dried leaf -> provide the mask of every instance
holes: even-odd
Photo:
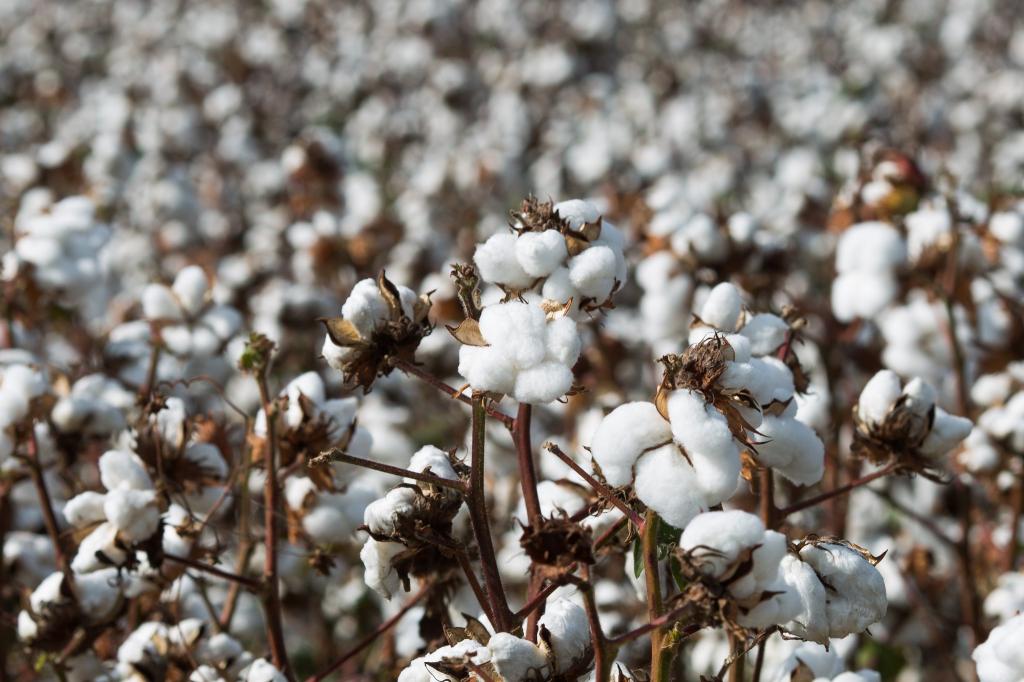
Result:
[[[377,283],[380,294],[388,306],[390,320],[397,320],[404,316],[400,294],[397,288],[386,276],[382,269],[377,278]]]
[[[470,318],[466,318],[456,327],[449,325],[445,326],[455,339],[464,345],[481,347],[489,345],[481,333],[478,320]]]
[[[352,322],[340,317],[334,318],[319,318],[316,320],[322,322],[325,326],[328,336],[333,344],[342,347],[353,347],[364,345],[365,341],[360,334]]]
[[[591,244],[584,238],[582,234],[572,233],[568,233],[564,236],[568,253],[570,257],[576,256],[584,250]]]

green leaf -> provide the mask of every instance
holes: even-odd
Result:
[[[644,568],[643,553],[643,548],[641,538],[638,537],[633,540],[633,565],[634,577],[639,578],[643,572]]]

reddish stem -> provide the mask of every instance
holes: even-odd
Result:
[[[165,554],[164,558],[169,561],[181,564],[223,579],[230,581],[255,592],[259,592],[262,587],[262,583],[258,580],[220,569],[215,566],[184,556],[180,556],[172,554]]]
[[[429,473],[417,472],[350,455],[338,449],[333,449],[325,453],[309,464],[313,466],[321,463],[321,458],[331,461],[337,461],[398,476],[412,479],[441,487],[452,489],[465,494],[470,488],[460,480],[443,478]]]
[[[532,407],[525,403],[520,403],[512,429],[517,455],[517,462],[528,524],[535,530],[539,529],[543,521],[537,487],[537,479],[532,450],[531,429]],[[536,641],[538,620],[543,611],[543,601],[529,614],[525,634],[528,641]],[[531,563],[531,573],[528,591],[528,599],[532,599],[539,594],[543,580]]]
[[[55,560],[57,565],[63,574],[68,587],[75,593],[75,579],[68,557],[63,548],[58,524],[39,459],[38,444],[35,433],[34,422],[30,421],[28,425],[28,463],[31,477],[35,486],[41,509],[45,526],[53,547]]]
[[[801,501],[782,509],[778,513],[779,521],[792,514],[817,505],[828,500],[844,494],[852,490],[893,473],[898,469],[899,464],[894,462],[879,470],[850,482],[840,487]]]
[[[606,485],[591,475],[555,444],[547,442],[546,449],[565,463],[585,480],[603,498],[620,510],[638,529],[643,527],[644,523],[643,519],[622,500]]]
[[[464,394],[413,363],[396,358],[392,360],[394,367],[421,380],[446,394],[451,398],[472,406],[472,399]],[[512,429],[516,419],[499,411],[488,404],[485,408],[487,415],[499,421],[507,428]]]

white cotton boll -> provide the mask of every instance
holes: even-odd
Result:
[[[459,361],[458,372],[475,390],[506,394],[510,394],[514,391],[517,374],[517,369],[511,357],[502,350],[492,347],[479,347],[464,345],[459,348]]]
[[[909,381],[902,391],[903,397],[903,405],[914,414],[923,417],[928,415],[935,406],[937,398],[937,394],[934,388],[927,382],[919,377],[915,377]]]
[[[807,668],[815,680],[819,678],[830,680],[843,672],[845,666],[843,660],[836,652],[834,647],[830,650],[815,642],[802,642],[774,669],[766,675],[767,682],[790,682],[793,672],[801,665]]]
[[[38,634],[38,626],[31,616],[28,611],[19,611],[17,622],[17,637],[24,642],[29,643],[33,641]]]
[[[302,522],[303,529],[316,543],[325,544],[339,544],[348,540],[353,530],[352,525],[342,510],[332,506],[318,505],[303,517]]]
[[[755,515],[738,510],[703,512],[692,520],[685,528],[680,538],[679,546],[685,550],[690,551],[699,562],[700,570],[706,575],[716,578],[726,577],[726,570],[732,568],[742,552],[762,543],[765,535],[764,523]]]
[[[907,250],[911,261],[917,261],[929,247],[940,245],[943,240],[948,238],[952,228],[949,210],[930,208],[923,208],[908,214],[903,221],[907,229]]]
[[[524,682],[542,677],[546,674],[547,662],[545,655],[536,645],[527,640],[518,638],[511,634],[502,632],[494,635],[490,638],[487,647],[490,653],[490,661],[501,678],[509,682]]]
[[[543,285],[541,292],[544,299],[549,300],[557,301],[564,304],[577,297],[577,293],[570,276],[570,270],[566,267],[558,267],[548,276]],[[574,307],[578,307],[579,301],[574,300]]]
[[[136,455],[130,452],[119,450],[110,450],[100,457],[99,466],[101,481],[108,491],[120,488],[129,488],[139,490],[148,490],[153,488],[153,483],[141,459]]]
[[[664,420],[652,402],[629,402],[618,407],[602,419],[592,437],[591,450],[594,459],[608,483],[615,487],[627,484],[632,480],[632,467],[643,451],[671,441],[672,433],[669,423]]]
[[[401,588],[401,579],[391,565],[392,559],[407,548],[400,543],[384,542],[378,542],[371,537],[367,539],[360,552],[360,557],[364,566],[364,580],[366,585],[389,601]]]
[[[1015,212],[999,212],[993,214],[989,220],[988,226],[989,232],[1001,242],[1005,244],[1019,245],[1024,244],[1024,216]]]
[[[159,527],[160,513],[157,503],[155,490],[136,490],[128,488],[118,488],[107,493],[104,502],[104,511],[109,522],[119,531],[123,538],[131,542],[140,542],[152,536]]]
[[[564,364],[568,367],[573,367],[580,355],[582,344],[577,324],[574,320],[568,317],[561,317],[549,322],[546,327],[546,335],[545,339],[546,349],[546,359]]]
[[[376,281],[370,277],[356,283],[342,307],[341,316],[353,324],[362,336],[369,337],[380,321],[384,319],[388,313],[387,305],[382,298]]]
[[[985,599],[983,606],[984,612],[987,616],[995,618],[1002,622],[1010,619],[1019,613],[1024,612],[1024,573],[1016,572],[1008,572],[999,576],[997,586]]]
[[[824,473],[824,446],[817,434],[807,425],[793,418],[778,417],[769,414],[765,416],[757,431],[763,436],[757,447],[757,458],[762,464],[774,468],[786,478],[799,485],[812,485],[820,481]]]
[[[119,588],[124,579],[116,568],[106,568],[86,575],[76,576],[75,583],[81,609],[87,615],[90,622],[102,622],[110,617],[121,601],[121,594]]]
[[[529,275],[533,277],[546,277],[556,270],[565,260],[568,254],[564,236],[556,230],[546,230],[542,232],[526,232],[520,235],[515,241],[515,254],[522,269]]]
[[[921,453],[931,457],[938,457],[949,451],[966,438],[973,428],[973,423],[968,419],[950,414],[937,406],[932,427],[919,449]]]
[[[698,514],[707,509],[706,496],[696,480],[696,473],[674,443],[653,450],[641,456],[635,465],[636,476],[634,486],[637,497],[669,524],[677,528],[683,528]]]
[[[175,325],[166,327],[161,330],[161,338],[166,349],[172,354],[178,356],[187,356],[192,354],[193,350],[193,337],[191,328],[185,325]]]
[[[466,639],[453,646],[445,646],[423,656],[416,658],[399,674],[397,682],[458,682],[457,678],[439,672],[433,667],[428,667],[425,663],[441,661],[446,658],[460,659],[469,656],[471,661],[478,665],[486,663],[490,656],[489,650],[474,640]]]
[[[806,545],[799,554],[831,588],[826,593],[826,611],[830,637],[840,637],[861,632],[884,617],[887,610],[887,601],[884,581],[876,568],[857,552],[845,546],[831,543],[825,543],[818,545]]]
[[[548,630],[555,657],[554,674],[564,674],[573,664],[590,657],[591,637],[586,611],[579,604],[564,598],[550,599],[537,625]]]
[[[118,529],[112,523],[104,522],[95,528],[80,544],[71,565],[75,573],[87,573],[101,569],[111,562],[120,566],[128,556],[116,543]],[[99,556],[105,557],[105,561],[101,560]]]
[[[864,422],[876,425],[881,424],[902,392],[900,377],[892,370],[881,370],[873,376],[863,388],[857,403],[857,415]]]
[[[193,316],[198,314],[205,304],[205,300],[210,284],[205,273],[201,267],[194,265],[185,268],[177,275],[172,286],[173,291],[186,315]]]
[[[546,319],[544,312],[537,306],[519,302],[511,302],[496,305],[486,306],[482,312],[479,322],[480,331],[486,341],[494,348],[501,351],[509,357],[518,368],[523,369],[533,366],[542,361],[546,351],[545,347]]]
[[[161,284],[149,284],[144,289],[141,299],[144,316],[149,320],[180,320],[182,316],[182,309],[177,299],[169,288]]]
[[[887,274],[855,271],[838,275],[832,282],[831,299],[831,306],[836,319],[847,324],[857,318],[873,319],[887,307],[896,297],[898,288],[895,278]]]
[[[880,273],[894,269],[906,261],[906,249],[900,233],[890,225],[880,222],[868,222],[855,225],[843,232],[839,239],[836,251],[836,269],[840,274],[854,271]]]
[[[626,242],[626,238],[620,229],[613,224],[607,221],[603,221],[601,231],[599,237],[591,243],[593,246],[602,245],[608,246],[614,253],[616,260],[616,265],[615,278],[619,281],[620,286],[625,284],[628,278],[628,265],[624,254]]]
[[[400,487],[391,490],[382,498],[376,500],[367,506],[364,512],[364,522],[373,533],[388,535],[395,532],[395,523],[398,518],[412,513],[417,494],[413,488]]]
[[[784,625],[784,629],[801,638],[822,644],[827,644],[830,637],[826,612],[826,590],[812,568],[795,556],[786,555],[779,564],[785,584],[798,595],[801,603],[801,611],[790,621]]]
[[[972,654],[972,659],[976,662],[979,682],[1018,682],[1024,678],[1024,649],[1020,646],[1024,638],[1024,613],[1009,620],[992,630],[985,642],[976,647]]]
[[[321,353],[324,359],[331,368],[341,372],[348,358],[354,353],[354,348],[338,346],[332,342],[329,336],[325,337]]]
[[[773,354],[784,342],[789,329],[788,324],[781,318],[771,313],[759,313],[748,319],[739,333],[750,340],[751,344],[750,353],[757,356]]]
[[[700,310],[699,317],[705,323],[719,330],[730,332],[736,332],[742,307],[742,300],[738,289],[732,283],[724,282],[715,286],[707,295]]]
[[[317,491],[315,483],[307,477],[292,476],[285,479],[284,490],[284,495],[287,506],[292,510],[299,511],[303,509],[312,495],[315,498]]]
[[[560,202],[554,205],[554,209],[562,219],[566,221],[572,229],[577,230],[581,229],[585,223],[595,223],[601,216],[599,210],[591,202],[580,199],[573,199]]]
[[[287,682],[287,678],[272,664],[265,659],[256,659],[246,670],[244,676],[244,682]]]
[[[549,403],[561,397],[572,388],[574,378],[571,369],[562,363],[545,361],[538,365],[522,370],[517,374],[513,393],[513,397],[521,403],[534,404]]]
[[[87,491],[76,496],[67,502],[63,509],[63,514],[68,523],[75,527],[82,527],[107,519],[103,508],[105,496],[97,492]]]
[[[486,282],[503,285],[515,289],[523,289],[532,284],[535,278],[525,271],[516,256],[516,236],[508,232],[502,232],[492,236],[482,244],[477,245],[473,258],[482,279]]]
[[[733,350],[733,362],[741,363],[745,363],[750,361],[752,354],[753,346],[749,338],[740,334],[730,334],[725,337],[726,341]]]
[[[599,302],[605,301],[613,290],[617,264],[615,254],[610,247],[601,245],[592,245],[568,261],[570,282],[582,296],[594,299]]]
[[[448,453],[432,445],[427,445],[416,452],[410,460],[408,469],[417,472],[425,472],[429,469],[431,474],[450,480],[456,480],[458,477],[450,462]],[[406,479],[406,482],[415,483],[412,479]]]
[[[288,384],[283,392],[288,398],[288,408],[286,412],[286,423],[293,428],[300,425],[304,415],[301,403],[301,397],[304,396],[316,405],[325,401],[325,391],[323,381],[315,371],[309,371],[295,378]]]
[[[733,439],[726,420],[722,414],[706,403],[700,394],[689,390],[676,390],[669,396],[667,406],[672,434],[676,441],[689,452],[700,453],[713,458],[725,460],[738,456],[738,449]]]

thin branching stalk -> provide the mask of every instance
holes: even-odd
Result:
[[[528,525],[535,529],[539,529],[542,522],[542,516],[537,486],[537,479],[533,457],[531,438],[532,407],[528,404],[520,403],[512,430],[517,456],[517,463]],[[536,641],[538,621],[543,612],[544,603],[540,603],[530,614],[527,620],[525,635],[529,641]],[[528,592],[528,599],[532,599],[540,592],[542,579],[532,564]]]
[[[259,592],[262,588],[262,584],[259,580],[247,577],[243,575],[224,570],[189,557],[170,554],[165,554],[163,559],[183,565],[237,584],[254,592]]]
[[[665,614],[665,609],[658,560],[658,532],[659,520],[655,512],[648,509],[642,535],[642,546],[647,602],[648,618],[653,622]],[[665,646],[665,631],[660,627],[655,627],[650,633],[651,647],[651,674],[650,678],[652,682],[669,682],[672,653],[671,648]]]
[[[38,445],[34,427],[34,421],[30,421],[27,430],[27,461],[30,474],[34,484],[41,509],[45,527],[53,548],[55,561],[64,576],[68,588],[75,592],[75,581],[69,558],[63,547],[59,528],[49,492],[46,483],[42,466],[39,459]]]
[[[472,399],[471,450],[470,493],[467,501],[472,529],[479,548],[481,565],[487,596],[494,618],[494,624],[498,631],[509,631],[511,627],[512,615],[509,608],[497,565],[496,555],[490,533],[485,492],[485,467],[486,412],[483,394],[474,391]]]
[[[608,682],[612,666],[615,660],[616,648],[610,645],[601,627],[590,574],[589,566],[583,566],[581,570],[582,579],[579,584],[579,589],[584,599],[584,605],[590,630],[594,661],[595,682]]]
[[[449,385],[415,364],[398,358],[393,358],[394,367],[425,382],[454,399],[471,406],[472,398],[466,395],[461,391]],[[511,430],[514,426],[515,418],[501,412],[488,404],[485,408],[487,415],[499,421],[507,428]]]
[[[821,503],[845,494],[852,490],[894,473],[899,469],[899,462],[893,462],[883,468],[854,480],[840,487],[821,494],[795,503],[778,511],[777,519],[780,521],[791,514],[816,506]]]
[[[644,524],[643,519],[622,500],[606,485],[590,474],[554,443],[546,443],[545,448],[557,457],[578,474],[604,499],[620,510],[636,528],[641,529]]]
[[[454,479],[448,479],[424,472],[417,472],[362,458],[348,454],[338,449],[333,449],[323,453],[309,464],[312,466],[317,466],[331,461],[335,461],[349,464],[427,483],[440,487],[451,489],[465,494],[469,491],[469,487],[461,481]]]

